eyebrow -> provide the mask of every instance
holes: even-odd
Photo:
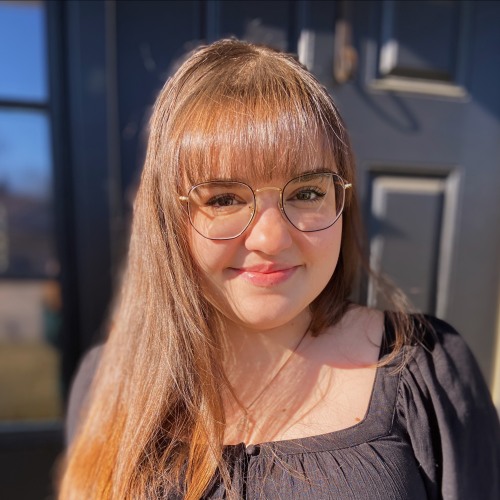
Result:
[[[302,181],[306,180],[307,181],[310,176],[320,173],[330,174],[333,173],[339,173],[333,169],[329,169],[322,167],[317,167],[297,174],[292,176],[289,180],[296,179]],[[250,180],[245,178],[237,177],[215,177],[203,182],[210,182],[214,181],[221,182],[241,182],[249,185]]]
[[[319,174],[328,174],[337,173],[336,171],[330,170],[321,169],[317,169],[315,170],[310,170],[298,175],[297,177],[292,178],[293,182],[302,182],[307,181],[313,176]]]

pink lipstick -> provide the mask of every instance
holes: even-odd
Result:
[[[253,285],[261,287],[269,287],[278,285],[284,282],[290,278],[298,268],[298,266],[261,265],[259,266],[253,266],[242,268],[233,268],[236,274]]]

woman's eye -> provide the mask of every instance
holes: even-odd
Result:
[[[290,201],[296,200],[299,201],[313,201],[318,200],[324,197],[325,193],[313,188],[308,188],[306,189],[302,189],[293,194],[294,195],[290,197]]]
[[[211,206],[216,208],[221,207],[229,207],[234,206],[241,203],[234,194],[228,194],[223,194],[215,196],[209,199],[206,203],[207,206]]]

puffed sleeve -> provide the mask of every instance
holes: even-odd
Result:
[[[66,446],[71,443],[79,423],[81,414],[87,399],[91,384],[95,374],[102,350],[102,346],[95,346],[86,353],[81,362],[71,386],[70,395],[66,414],[65,425],[65,436]]]
[[[476,361],[461,336],[449,325],[434,318],[428,318],[431,327],[424,335],[424,345],[409,347],[409,360],[402,374],[398,406],[398,414],[405,427],[427,488],[428,497],[432,499],[500,500],[500,426],[497,412],[492,402],[490,394]]]

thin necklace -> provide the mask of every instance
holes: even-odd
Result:
[[[243,410],[243,414],[240,418],[237,425],[237,430],[245,435],[246,435],[249,429],[250,423],[250,409],[261,397],[272,384],[285,367],[289,362],[296,352],[306,336],[306,335],[309,330],[309,325],[296,345],[276,372],[265,386],[261,390],[253,400],[246,406],[240,403]]]

